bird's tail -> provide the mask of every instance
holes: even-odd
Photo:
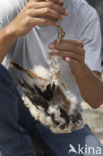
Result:
[[[10,67],[13,68],[14,68],[22,72],[26,73],[29,77],[43,80],[46,80],[36,74],[37,73],[33,72],[30,70],[24,68],[10,60],[7,61],[10,63]]]

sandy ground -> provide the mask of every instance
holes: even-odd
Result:
[[[92,130],[93,134],[94,132],[95,134],[103,145],[103,105],[98,109],[95,110],[90,107],[89,105],[84,102],[82,102],[82,105],[84,109],[84,113],[85,115],[86,121]]]

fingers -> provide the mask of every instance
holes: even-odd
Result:
[[[82,75],[80,74],[84,71],[85,67],[85,64],[81,63],[76,60],[72,59],[68,57],[64,60],[70,65],[70,68],[73,75],[77,74],[75,75]]]
[[[34,0],[34,3],[33,1],[28,3],[25,9],[26,14],[27,18],[29,15],[30,20],[30,24],[31,22],[33,26],[38,25],[48,25],[46,26],[53,25],[57,25],[59,24],[55,21],[64,19],[64,16],[67,16],[68,13],[67,12],[63,7],[59,5],[52,2],[48,2],[42,1],[39,2]],[[38,21],[39,20],[41,21]]]
[[[53,25],[58,25],[58,23],[56,21],[64,19],[64,16],[67,16],[67,11],[61,6],[52,2],[39,1],[39,0],[36,1],[36,0],[33,1],[28,3],[24,10],[25,10],[25,13],[27,17],[27,20],[30,21],[31,24],[32,22],[32,26],[39,25],[48,25],[46,26]],[[29,20],[28,19],[29,17]]]
[[[59,50],[71,51],[75,53],[77,53],[84,56],[85,52],[83,48],[83,46],[81,42],[79,41],[75,42],[77,41],[71,40],[65,40],[63,41],[59,42],[61,43],[55,43],[57,42],[51,43],[49,44],[49,48],[52,50],[56,49]]]
[[[74,69],[75,71],[76,69],[76,67],[79,67],[77,66],[82,64],[77,61],[71,58],[67,57],[66,59],[65,57],[65,61],[70,65],[72,70]],[[78,63],[79,63],[79,64],[78,65]],[[73,72],[74,71],[72,71],[72,72]],[[77,72],[78,71],[76,71],[76,72]]]
[[[35,9],[48,8],[53,10],[61,14],[61,15],[68,16],[68,12],[61,6],[52,2],[38,2],[40,3],[36,2],[31,2],[33,3],[28,3],[27,7],[30,8]]]
[[[64,2],[64,0],[46,0],[44,1],[48,2],[52,1],[58,4],[63,4]],[[43,1],[45,0],[29,0],[27,1],[38,2]]]
[[[64,0],[51,0],[54,2],[58,4],[63,4],[64,2]],[[45,0],[48,1],[52,1],[50,0]]]
[[[80,40],[74,39],[70,41],[75,45],[78,46],[80,46],[82,49],[83,47],[84,46],[82,41]]]
[[[52,55],[56,55],[60,56],[64,59],[68,58],[68,57],[74,60],[78,60],[76,61],[83,63],[84,61],[84,56],[82,55],[78,55],[80,54],[69,51],[65,51],[61,50],[63,51],[59,50],[55,50],[51,52]]]
[[[78,61],[75,60],[68,57],[66,57],[65,60],[66,62],[73,66],[74,64],[75,66],[78,65]]]
[[[79,46],[83,48],[83,42],[79,40],[75,39],[71,40],[64,40],[60,42],[67,44],[66,43],[68,44],[69,41],[70,44],[74,44],[75,46]],[[53,42],[56,43],[56,41]]]
[[[55,21],[53,21],[46,18],[32,18],[31,17],[30,22],[33,28],[33,25],[34,27],[36,22],[36,25],[40,25],[51,26],[49,25],[56,26],[58,23]],[[29,23],[29,22],[28,21],[28,23]]]
[[[59,43],[58,44],[55,40],[53,43],[49,44],[49,49],[53,50],[51,52],[52,55],[56,55],[60,56],[64,59],[69,58],[75,61],[78,61],[80,63],[84,63],[85,50],[83,48],[83,43],[79,40],[73,39],[75,40],[64,40]]]
[[[30,10],[29,15],[33,17],[52,17],[52,20],[56,19],[59,20],[64,18],[62,15],[55,11],[51,9],[47,8],[43,8],[39,9],[34,9]]]
[[[52,9],[58,12],[63,15],[68,16],[69,15],[67,10],[66,10],[61,6],[57,4],[52,3],[54,4],[52,5],[49,4],[51,8]]]

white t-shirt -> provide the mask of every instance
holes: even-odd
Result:
[[[84,44],[85,52],[86,50],[85,58],[85,62],[89,67],[92,70],[101,72],[101,36],[99,19],[97,14],[96,11],[83,0],[64,0],[64,7],[68,10],[69,14],[69,16],[64,18],[64,20],[59,22],[59,24],[64,26],[66,34],[65,40],[66,39],[74,39],[74,38],[82,40]],[[42,65],[46,67],[48,67],[48,63],[49,59],[48,57],[48,53],[50,50],[48,48],[48,43],[52,42],[53,40],[57,38],[57,28],[54,26],[38,26],[34,28],[33,28],[31,32],[30,32],[26,35],[22,37],[18,38],[16,42],[7,55],[4,60],[3,63],[8,69],[11,73],[14,78],[14,80],[17,76],[17,70],[16,72],[8,67],[6,60],[8,59],[8,58],[13,60],[16,63],[20,65],[25,68],[31,69],[32,68],[36,65]],[[26,0],[0,0],[0,28],[4,27],[6,25],[15,18],[20,11],[25,5],[26,4]],[[81,102],[81,97],[73,75],[71,73],[69,66],[66,62],[62,61],[62,74],[61,78],[67,83],[69,89],[71,89],[73,93],[77,95],[79,102]]]

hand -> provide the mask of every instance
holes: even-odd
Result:
[[[11,28],[15,29],[15,33],[16,37],[19,37],[26,34],[27,33],[36,25],[42,25],[49,26],[49,25],[53,26],[57,25],[57,21],[64,18],[64,16],[67,16],[68,14],[66,10],[61,6],[60,5],[53,2],[49,2],[36,0],[32,0],[30,1],[29,1],[25,7],[19,14],[11,24]],[[52,0],[55,1],[57,2],[57,1],[58,0]],[[60,0],[58,2],[58,3],[60,3]],[[55,19],[57,20],[54,20]]]
[[[35,1],[40,2],[38,1],[43,1],[50,2],[51,1],[58,4],[63,4],[64,2],[64,0],[28,0],[29,2],[32,1],[32,2]]]
[[[53,43],[51,43],[50,42],[49,47],[52,51],[51,50],[51,54],[60,56],[68,63],[69,63],[71,70],[71,71],[74,75],[76,74],[80,74],[83,70],[85,66],[84,59],[85,54],[85,50],[83,48],[83,44],[80,40],[76,40],[76,39],[74,40],[64,40],[59,43],[57,43],[56,41]]]

